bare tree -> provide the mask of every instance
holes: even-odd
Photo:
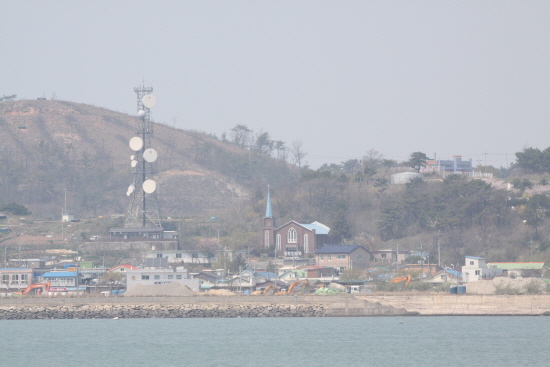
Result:
[[[291,151],[294,162],[292,163],[296,166],[301,167],[302,162],[303,158],[308,154],[303,149],[303,144],[301,140],[297,140],[292,143]]]

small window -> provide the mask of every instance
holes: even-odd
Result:
[[[10,280],[9,274],[3,274],[2,277],[2,283],[5,284],[9,284],[9,280]]]
[[[320,260],[324,260],[324,255],[320,255]]]
[[[182,275],[176,275],[176,279],[182,279]]]
[[[157,280],[161,279],[160,278],[160,275],[154,275],[154,279]]]
[[[276,248],[279,252],[281,249],[281,235],[279,234],[277,234],[276,239]]]
[[[174,279],[174,276],[172,275],[168,275],[168,279]]]
[[[149,280],[149,276],[147,275],[142,275],[141,279],[144,280]]]
[[[290,243],[297,243],[297,232],[294,228],[290,228],[288,232],[287,238],[287,242]]]
[[[17,274],[13,274],[12,277],[12,281],[18,281],[19,279],[19,275]]]
[[[346,268],[347,267],[340,267],[339,270],[340,272],[344,272]]]
[[[157,256],[157,258],[162,258],[163,257],[161,253],[158,253]]]
[[[470,261],[470,265],[474,265],[474,261]]]
[[[357,258],[359,260],[363,259],[362,258],[362,255],[358,255]]]
[[[332,259],[330,254],[329,256],[328,254],[328,260],[331,260]]]
[[[386,254],[381,254],[381,258],[384,259],[386,258]]]
[[[480,275],[480,270],[476,270],[475,273],[475,275]]]
[[[346,259],[346,255],[337,255],[337,259]]]
[[[176,253],[176,258],[182,258],[182,254],[180,253]]]

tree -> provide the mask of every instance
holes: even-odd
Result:
[[[545,218],[546,211],[550,209],[550,198],[543,194],[536,194],[530,197],[525,206],[525,208],[522,214],[522,218],[524,219],[524,223],[531,226],[535,229],[535,239],[539,239],[538,231],[538,227],[541,226]]]
[[[331,227],[331,232],[330,230],[329,236],[334,243],[340,243],[344,240],[348,239],[352,237],[351,229],[346,217],[344,210],[340,210],[335,214],[335,219]]]
[[[413,168],[418,172],[420,172],[421,167],[425,167],[425,162],[429,159],[425,153],[419,152],[415,152],[411,153],[409,161],[407,162],[409,166]]]
[[[234,144],[242,148],[246,148],[248,144],[249,140],[250,134],[252,131],[245,125],[238,124],[233,128],[231,130]]]
[[[31,215],[31,212],[23,205],[11,202],[11,203],[0,205],[0,211],[9,213],[13,215]]]
[[[303,144],[301,140],[297,140],[292,143],[291,154],[292,152],[293,160],[295,161],[292,163],[296,166],[301,167],[302,161],[302,160],[307,154],[308,153],[303,150]]]
[[[0,98],[0,102],[6,101],[10,101],[16,99],[17,97],[17,96],[15,93],[14,95],[10,95],[8,96],[4,95],[1,97]]]

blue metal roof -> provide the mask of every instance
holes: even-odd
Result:
[[[306,228],[311,230],[315,230],[316,234],[325,235],[329,233],[330,229],[330,228],[318,222],[314,222],[310,224],[304,224],[300,223],[300,225]]]
[[[77,276],[77,272],[47,272],[42,275],[42,277],[47,278],[51,278],[70,277],[75,277]]]
[[[482,260],[486,259],[485,258],[470,256],[464,256],[467,258]]]
[[[315,254],[327,254],[350,253],[354,251],[359,248],[363,247],[359,245],[325,245],[325,246],[315,251]]]
[[[456,277],[462,278],[462,273],[457,271],[453,269],[447,269],[449,268],[445,269],[444,270],[444,271],[450,274],[455,276]]]
[[[0,271],[10,271],[25,270],[29,270],[29,268],[1,268]]]

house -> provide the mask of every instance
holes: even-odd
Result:
[[[400,250],[402,251],[390,249],[382,249],[380,250],[376,250],[372,251],[372,257],[374,262],[397,263],[403,262],[406,258],[410,256],[411,252],[406,250]]]
[[[174,268],[170,269],[162,268],[127,270],[126,273],[126,278],[127,290],[130,290],[138,284],[144,285],[161,284],[173,283],[174,282],[185,285],[194,291],[198,292],[200,288],[200,284],[199,279],[193,279],[189,277],[187,270],[182,267],[178,268]]]
[[[490,268],[495,267],[503,270],[504,274],[510,277],[542,277],[547,273],[548,269],[543,262],[491,262],[486,265]]]
[[[368,269],[370,265],[370,259],[371,255],[369,251],[360,245],[326,245],[315,252],[317,265],[326,267],[332,267],[336,269],[340,272],[353,268],[360,269]]]
[[[451,173],[455,174],[463,172],[473,172],[472,158],[468,161],[462,161],[462,156],[458,155],[454,155],[452,160],[427,160],[425,163],[425,167],[421,168],[420,172],[424,173],[433,172],[440,172]]]
[[[202,253],[198,251],[176,250],[165,250],[163,251],[151,251],[146,254],[146,258],[167,258],[169,263],[196,264],[206,264],[217,261],[215,254]]]
[[[129,270],[137,270],[138,268],[131,265],[125,264],[120,264],[122,265],[118,265],[106,271],[109,273],[125,273]]]
[[[87,286],[82,286],[79,281],[79,276],[78,272],[74,271],[52,271],[42,274],[42,282],[50,282],[50,292],[63,292],[70,291],[85,290]]]
[[[6,292],[17,291],[25,288],[32,283],[33,275],[33,270],[30,268],[2,268],[0,271],[0,278],[1,282],[0,287],[1,290]]]
[[[469,256],[465,256],[465,266],[462,267],[463,280],[466,284],[468,282],[477,281],[483,279],[492,279],[503,274],[503,270],[498,268],[493,265],[490,267],[487,265],[484,258]]]
[[[331,229],[318,221],[308,224],[299,223],[293,220],[277,227],[273,215],[270,194],[268,190],[266,212],[261,230],[261,247],[268,249],[274,246],[277,256],[296,259],[312,257],[317,249],[328,243],[328,235]]]
[[[162,227],[142,227],[138,228],[111,228],[109,232],[111,240],[148,240],[163,239],[163,231],[164,231]]]
[[[69,222],[73,221],[75,217],[74,214],[68,213],[62,213],[62,222]]]
[[[430,283],[434,285],[446,283],[453,283],[457,284],[462,282],[462,273],[459,272],[453,269],[446,268],[434,274],[422,280],[425,282]]]
[[[200,289],[208,289],[212,288],[216,286],[220,283],[225,283],[225,279],[221,276],[214,272],[208,271],[204,271],[197,274],[193,274],[192,277],[194,279],[199,279]]]

